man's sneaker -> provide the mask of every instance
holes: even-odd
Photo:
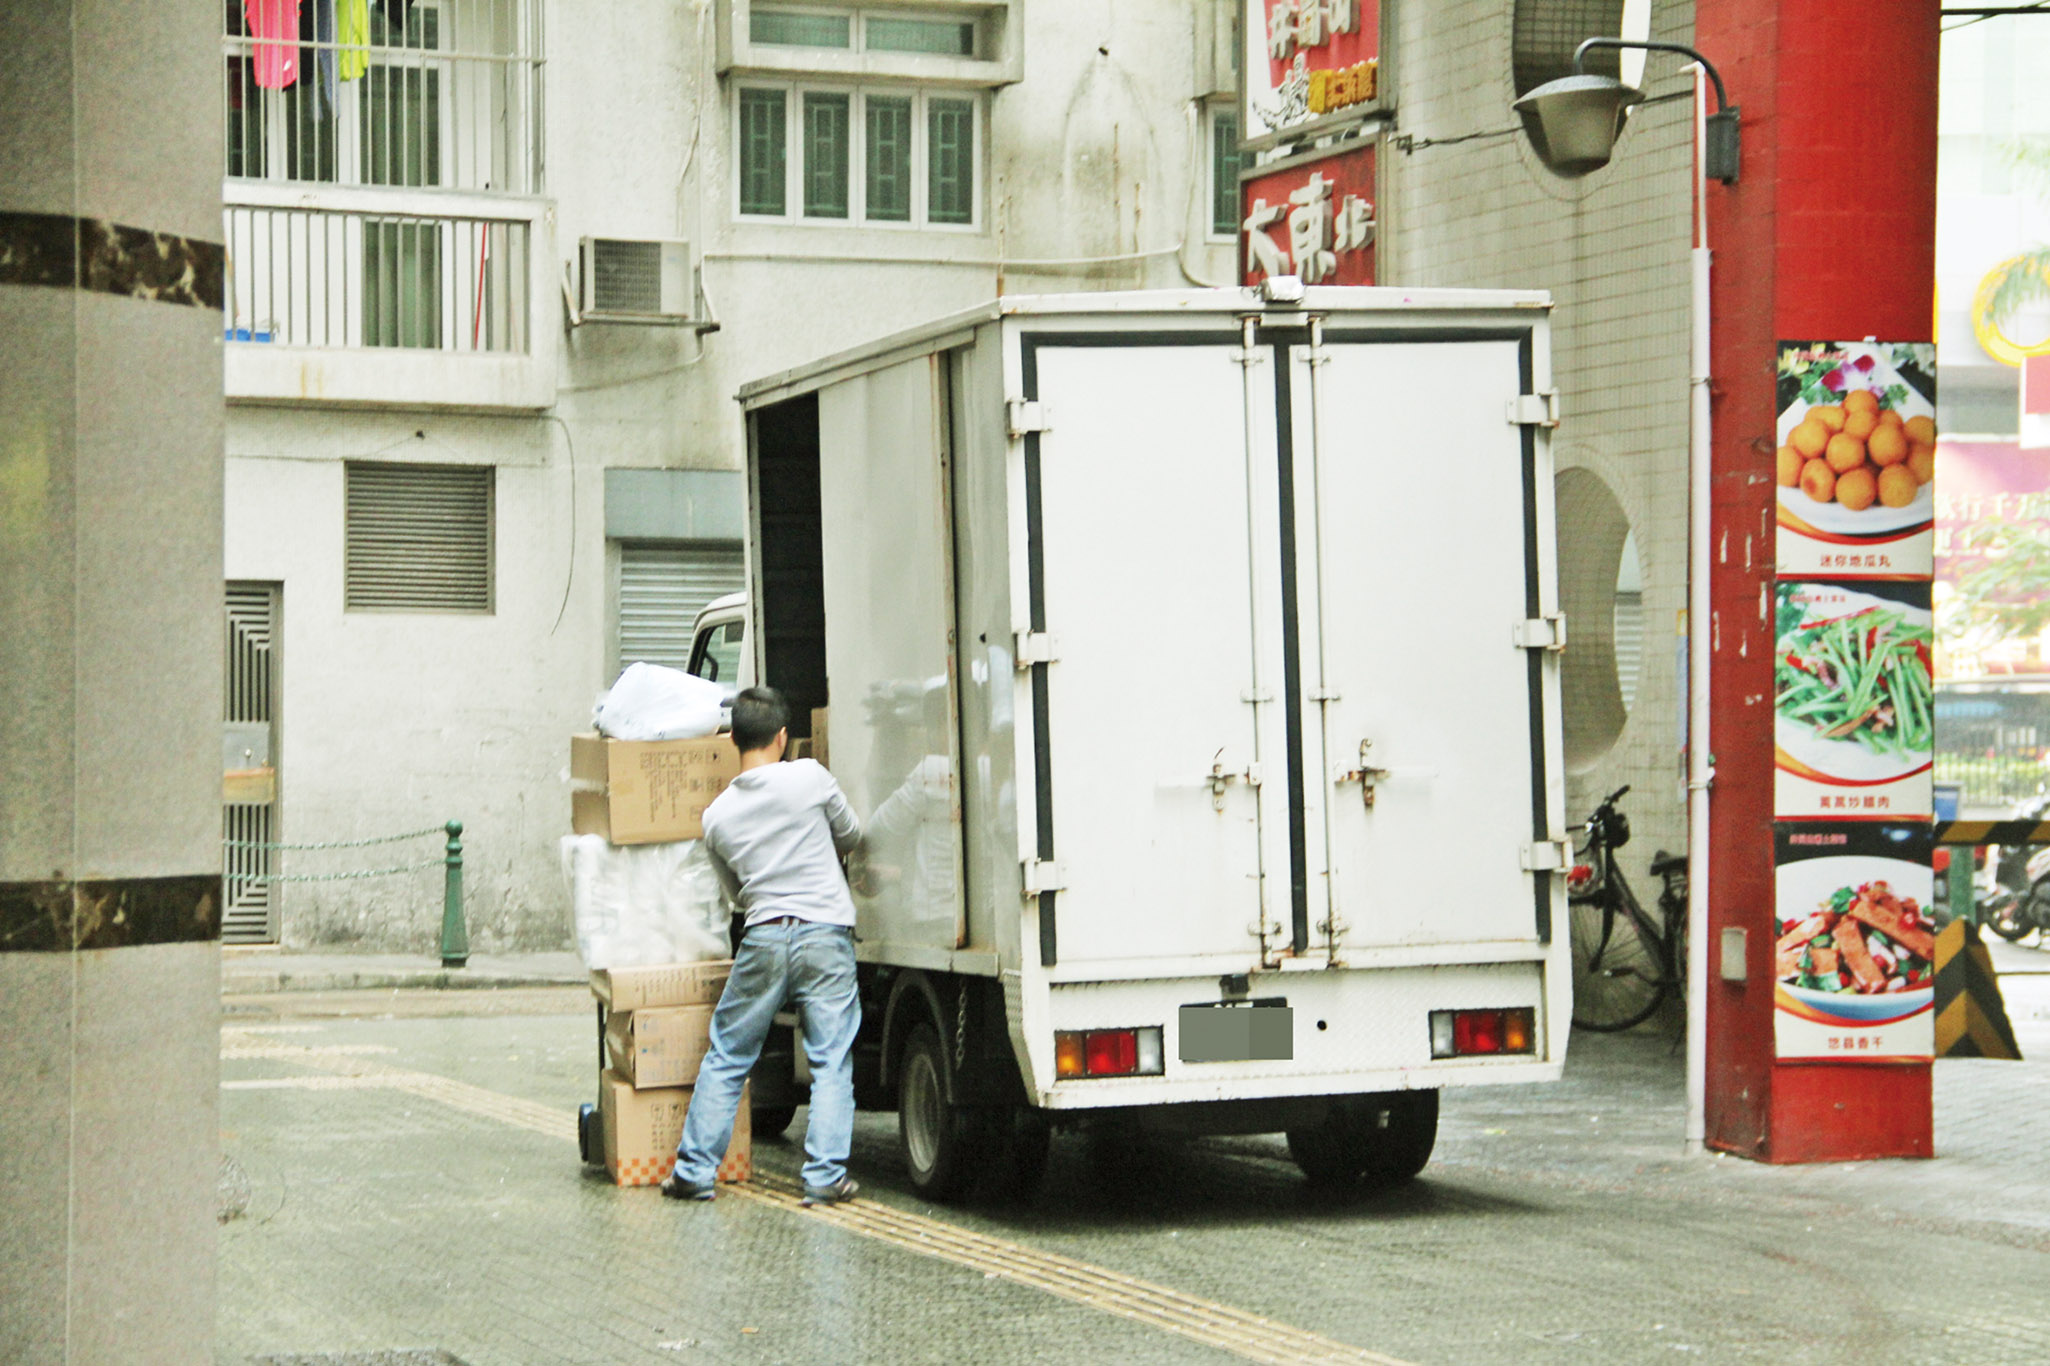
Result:
[[[840,1181],[828,1186],[814,1186],[806,1184],[803,1189],[802,1205],[807,1206],[840,1204],[854,1199],[859,1191],[858,1183],[851,1178],[843,1177]]]
[[[709,1201],[715,1198],[716,1188],[713,1183],[699,1183],[686,1180],[673,1170],[660,1186],[661,1195],[671,1199]]]

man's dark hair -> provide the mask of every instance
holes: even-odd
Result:
[[[741,690],[733,701],[731,715],[731,735],[736,748],[743,753],[761,749],[772,743],[778,732],[787,726],[789,710],[784,698],[773,688],[758,686]]]

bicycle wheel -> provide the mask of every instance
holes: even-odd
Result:
[[[1669,980],[1654,933],[1647,933],[1639,917],[1607,895],[1599,900],[1569,905],[1574,994],[1572,1023],[1576,1027],[1598,1032],[1617,1032],[1637,1025],[1655,1013],[1665,996]]]

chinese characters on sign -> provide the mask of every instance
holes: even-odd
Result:
[[[1361,148],[1315,164],[1256,178],[1243,187],[1244,282],[1251,285],[1268,276],[1297,275],[1307,284],[1373,284],[1373,249],[1376,227],[1371,192],[1373,181],[1372,148]]]
[[[1379,0],[1247,0],[1245,33],[1246,135],[1249,141],[1287,132],[1311,120],[1377,101],[1380,95],[1378,51]]]

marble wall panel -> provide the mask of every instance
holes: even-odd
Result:
[[[71,954],[0,952],[0,1039],[8,1040],[0,1055],[0,1175],[0,1325],[0,1362],[35,1364],[64,1360],[67,1287],[65,1250],[69,1220],[71,1067],[73,1050],[73,960]]]

